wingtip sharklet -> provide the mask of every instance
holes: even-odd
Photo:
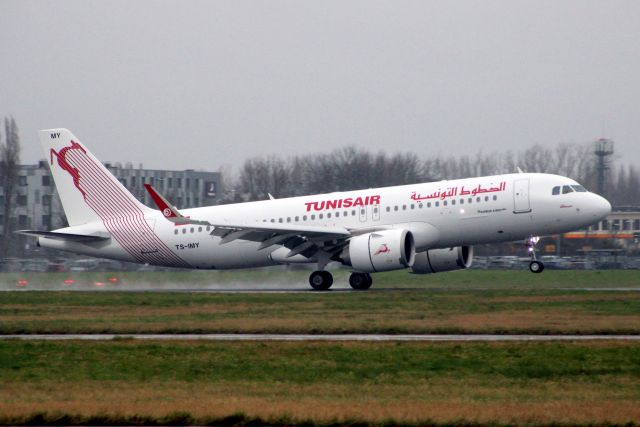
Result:
[[[144,186],[147,191],[165,219],[166,219],[178,225],[192,224],[201,225],[210,225],[210,223],[206,221],[193,220],[183,215],[165,198],[151,185],[145,183]]]

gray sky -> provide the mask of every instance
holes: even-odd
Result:
[[[247,157],[272,154],[288,155],[327,151],[347,145],[387,151],[410,150],[425,158],[429,154],[452,155],[524,148],[537,142],[549,146],[562,142],[585,142],[601,136],[604,121],[606,136],[615,139],[617,152],[626,161],[640,164],[640,1],[319,1],[313,2],[291,1],[5,1],[0,6],[0,116],[13,115],[21,130],[24,164],[43,158],[35,131],[51,127],[67,127],[102,160],[143,162],[146,167],[215,170],[225,163],[236,168]]]

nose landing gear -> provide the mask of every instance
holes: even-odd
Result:
[[[529,264],[529,270],[533,273],[541,273],[544,269],[544,264],[540,261],[537,260],[535,250],[535,244],[541,239],[537,236],[532,236],[524,240],[527,247],[527,250],[531,257],[531,261]]]

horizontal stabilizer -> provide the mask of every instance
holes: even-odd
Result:
[[[37,237],[42,237],[57,240],[84,243],[102,241],[110,239],[110,236],[105,233],[98,235],[86,235],[66,233],[57,232],[49,231],[27,230],[20,230],[15,233]]]

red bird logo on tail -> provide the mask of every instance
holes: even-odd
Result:
[[[72,140],[70,146],[63,148],[58,152],[52,148],[50,150],[50,160],[51,166],[53,163],[53,156],[55,155],[58,161],[58,165],[64,170],[70,174],[73,179],[74,184],[81,193],[86,200],[86,195],[85,191],[81,189],[79,181],[80,177],[79,170],[69,164],[66,157],[70,150],[79,150],[86,154],[86,150],[79,144]]]

